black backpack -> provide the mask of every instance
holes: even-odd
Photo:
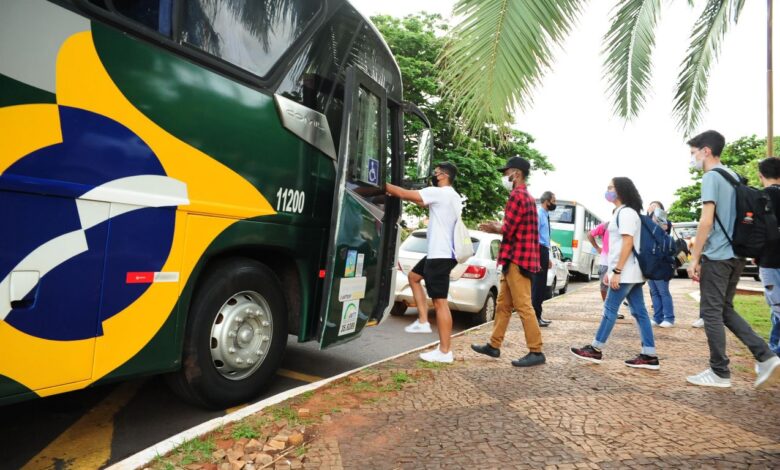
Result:
[[[728,172],[721,167],[712,169],[722,176],[734,187],[736,196],[736,215],[733,230],[727,231],[718,217],[716,209],[715,216],[716,220],[731,244],[736,256],[758,258],[764,251],[765,247],[768,243],[780,240],[780,231],[778,231],[778,223],[771,200],[766,191],[748,186],[740,175],[738,181]]]

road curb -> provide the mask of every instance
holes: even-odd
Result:
[[[415,352],[424,350],[439,344],[439,340],[360,367],[319,381],[294,388],[252,404],[221,417],[215,418],[188,429],[168,438],[108,467],[107,470],[133,470],[142,468],[158,456],[165,455],[183,443],[206,434],[222,426],[241,420],[266,408],[307,392],[319,389],[333,382],[366,369],[398,358]],[[492,321],[475,326],[452,335],[452,338],[458,337],[492,324]]]

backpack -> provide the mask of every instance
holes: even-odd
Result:
[[[652,280],[661,280],[666,281],[671,279],[676,271],[675,256],[677,247],[672,237],[668,234],[648,216],[640,214],[641,233],[640,238],[640,249],[638,253],[632,245],[632,250],[639,264],[641,272],[645,278]],[[619,211],[615,219],[619,228]]]
[[[471,257],[474,255],[474,251],[472,241],[468,229],[463,222],[460,214],[459,213],[454,227],[453,240],[454,255],[458,263],[464,263]]]
[[[780,231],[778,231],[778,223],[770,197],[765,190],[751,187],[746,184],[744,179],[740,175],[738,180],[725,170],[721,168],[714,168],[715,171],[734,187],[736,198],[736,213],[734,225],[731,231],[727,231],[715,212],[715,218],[721,229],[730,243],[736,256],[754,258],[760,256],[768,243],[780,240]]]

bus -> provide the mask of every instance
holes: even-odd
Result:
[[[430,126],[418,107],[403,102],[400,69],[377,29],[345,0],[5,0],[0,8],[0,219],[0,404],[52,395],[143,375],[165,373],[174,390],[190,402],[214,409],[248,401],[269,384],[282,358],[289,334],[324,348],[357,338],[365,326],[382,321],[392,301],[400,201],[385,197],[384,182],[403,183],[404,116],[414,116]],[[419,135],[418,177],[430,175],[431,133],[427,128]]]
[[[598,216],[580,203],[558,199],[556,210],[550,213],[551,239],[559,244],[563,260],[567,262],[570,273],[576,277],[586,281],[598,277],[598,262],[599,256],[595,249],[588,240],[588,232],[594,228],[602,222]]]

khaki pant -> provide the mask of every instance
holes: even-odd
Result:
[[[495,348],[501,348],[513,308],[517,311],[522,322],[527,345],[531,352],[542,352],[542,334],[532,305],[531,290],[532,283],[530,279],[522,275],[517,265],[511,264],[508,272],[501,277],[494,326],[490,341],[490,345]]]

